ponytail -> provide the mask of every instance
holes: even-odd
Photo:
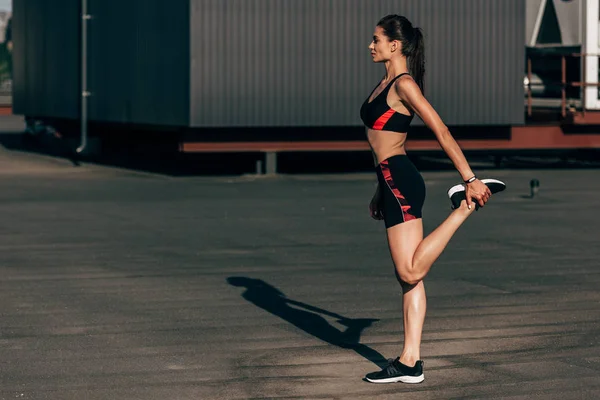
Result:
[[[391,40],[399,40],[402,44],[402,54],[407,58],[407,66],[410,74],[420,88],[423,93],[424,91],[425,59],[424,38],[421,28],[416,28],[406,17],[394,14],[385,16],[376,24],[383,29],[387,37]]]
[[[408,67],[410,74],[420,88],[423,93],[424,91],[425,59],[424,38],[421,28],[414,28],[414,34],[411,41],[410,49],[408,52],[407,59]]]

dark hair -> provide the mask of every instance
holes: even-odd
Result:
[[[425,60],[424,38],[421,28],[416,28],[406,17],[397,15],[389,15],[382,18],[376,25],[382,28],[386,36],[391,40],[399,40],[402,44],[402,54],[407,57],[407,61],[409,72],[423,92],[424,90]]]

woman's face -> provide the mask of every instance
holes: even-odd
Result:
[[[399,42],[397,40],[391,41],[389,39],[385,34],[381,27],[377,26],[375,30],[373,35],[373,39],[369,47],[372,56],[373,62],[384,62],[391,59],[393,53],[398,51],[399,46]]]

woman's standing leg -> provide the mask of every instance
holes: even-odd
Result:
[[[426,311],[426,295],[423,280],[415,285],[411,285],[401,280],[396,267],[395,272],[403,293],[402,297],[404,338],[403,349],[400,356],[400,362],[411,367],[420,359],[420,350],[422,334]],[[410,235],[405,237],[403,244],[407,253],[414,253],[423,239],[423,231],[422,218],[408,223],[412,227]],[[388,243],[392,256],[397,252],[393,250],[394,243]],[[391,238],[396,237],[392,233]],[[388,242],[391,236],[388,235]]]
[[[415,365],[417,361],[421,359],[420,354],[421,340],[426,311],[426,295],[423,280],[416,285],[409,285],[402,282],[401,284],[403,292],[403,309],[404,341],[403,348],[399,361],[403,364],[411,367]]]
[[[426,302],[425,291],[422,279],[445,248],[455,232],[474,210],[468,210],[464,200],[460,208],[454,211],[440,226],[423,240],[423,227],[421,218],[416,219],[395,225],[387,229],[389,249],[394,263],[396,275],[402,287],[403,295],[404,347],[400,357],[380,371],[367,374],[366,379],[371,382],[378,383],[402,382],[409,383],[419,383],[424,380],[423,365],[420,359],[420,346],[426,310]],[[420,277],[417,282],[407,283],[403,276],[415,277],[413,269],[415,260],[420,257]]]

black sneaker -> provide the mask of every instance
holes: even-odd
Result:
[[[465,184],[459,184],[454,186],[448,190],[448,196],[452,203],[452,209],[456,209],[460,207],[461,201],[466,199],[465,192]],[[480,181],[487,185],[493,195],[506,189],[505,183],[499,180],[493,179],[483,179]],[[478,203],[476,203],[476,207],[479,208]]]
[[[397,382],[408,383],[420,383],[424,381],[423,364],[421,360],[417,361],[414,367],[410,367],[405,365],[400,362],[399,357],[393,360],[389,359],[389,364],[380,371],[367,374],[365,378],[368,381],[374,383],[393,383]]]

